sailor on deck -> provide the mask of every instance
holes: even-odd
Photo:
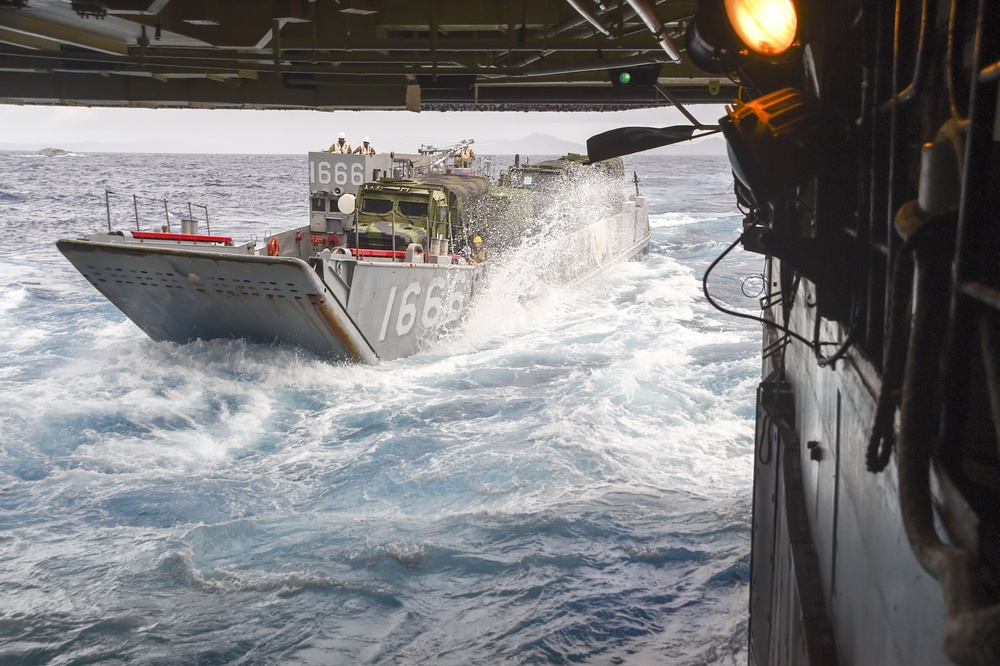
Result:
[[[374,147],[370,143],[369,137],[365,136],[363,140],[363,144],[357,147],[354,151],[354,153],[359,154],[366,156],[371,156],[376,154]]]
[[[338,141],[331,145],[327,152],[330,153],[347,154],[351,154],[352,152],[351,146],[346,141],[346,136],[344,132],[340,132],[338,136]]]
[[[456,168],[463,168],[472,166],[475,154],[467,144],[462,149],[460,153],[455,157],[454,164]]]
[[[474,245],[469,263],[474,265],[475,264],[481,263],[487,260],[486,251],[483,245],[483,239],[479,236],[475,236],[473,243]]]

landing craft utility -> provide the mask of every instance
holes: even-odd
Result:
[[[120,230],[109,229],[80,239],[60,239],[57,247],[94,286],[154,340],[184,343],[199,339],[233,338],[297,345],[325,357],[375,363],[411,355],[457,324],[485,283],[491,265],[501,260],[501,250],[514,250],[529,233],[537,233],[533,202],[544,199],[547,190],[511,187],[509,171],[504,186],[491,186],[485,160],[477,166],[466,156],[471,139],[445,148],[424,147],[417,155],[309,153],[310,224],[242,243],[200,229],[197,219],[184,219],[180,234],[169,228]],[[644,197],[624,195],[620,160],[605,201],[608,213],[596,220],[585,219],[565,233],[574,253],[551,258],[565,280],[576,279],[611,261],[645,253],[651,235]],[[562,168],[563,187],[573,187],[573,176],[586,167]],[[494,257],[479,247],[473,256],[474,239],[494,241]]]

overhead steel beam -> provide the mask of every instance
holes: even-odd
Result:
[[[351,85],[315,87],[289,87],[277,76],[233,80],[232,84],[204,79],[168,79],[164,81],[130,76],[103,76],[99,74],[75,74],[51,73],[44,77],[22,72],[2,72],[0,76],[0,101],[23,101],[27,103],[102,106],[182,107],[197,105],[221,108],[313,109],[375,109],[400,110],[406,108],[406,82],[403,78],[393,83],[363,86]]]
[[[630,108],[667,104],[670,95],[683,104],[729,100],[728,87],[688,62],[672,63],[657,42],[660,37],[674,38],[697,7],[697,0],[633,0],[605,3],[577,0],[476,3],[465,0],[364,0],[363,13],[344,13],[345,2],[298,0],[104,0],[92,4],[107,9],[106,19],[84,18],[62,0],[31,0],[25,8],[0,7],[0,74],[4,71],[2,101],[80,104],[187,105],[286,108],[429,108],[460,104],[479,109],[492,105],[506,108]],[[659,96],[648,86],[610,86],[609,70],[649,66],[667,90]],[[698,93],[677,98],[678,86]]]
[[[0,23],[6,31],[46,40],[59,44],[70,45],[108,54],[127,55],[129,46],[119,38],[87,30],[82,26],[47,20],[44,15],[20,10],[0,10]]]
[[[672,61],[677,62],[681,60],[679,52],[672,42],[660,19],[656,14],[649,6],[645,0],[626,0],[637,13],[646,25],[651,33]]]
[[[576,0],[566,0],[567,3],[588,23],[601,33],[607,37],[611,37],[612,35],[610,31],[602,24],[585,8]]]
[[[381,83],[372,81],[344,83],[337,85],[311,85],[309,81],[290,82],[271,74],[257,79],[231,79],[224,81],[185,78],[157,80],[151,77],[87,75],[54,73],[41,77],[26,73],[0,72],[0,102],[101,106],[111,106],[286,109],[375,109],[402,110],[407,108],[407,94],[413,95],[412,84],[404,79]],[[666,106],[669,102],[656,92],[648,89],[623,90],[606,85],[568,87],[508,85],[467,89],[426,88],[420,92],[420,110],[439,110],[461,106],[464,110],[521,109],[599,110]],[[735,87],[727,87],[717,96],[711,96],[706,86],[672,87],[672,96],[686,104],[714,102],[735,97]],[[415,108],[411,98],[410,110]]]
[[[45,37],[18,32],[8,29],[4,27],[0,27],[0,43],[21,47],[34,50],[49,51],[58,51],[61,46],[59,41]]]
[[[234,54],[222,53],[213,59],[186,58],[181,57],[157,58],[147,56],[141,59],[92,54],[70,54],[27,51],[5,54],[0,50],[0,70],[34,68],[87,70],[93,71],[138,69],[162,73],[199,71],[212,72],[241,70],[281,73],[306,73],[353,76],[400,75],[430,73],[433,66],[443,73],[475,75],[490,79],[527,78],[592,72],[666,62],[665,56],[658,51],[645,55],[599,59],[555,55],[532,66],[512,67],[470,64],[451,58],[435,61],[430,55],[372,58],[372,54],[350,54],[354,59],[335,63],[298,60],[306,54],[288,54],[276,65],[272,58],[261,55],[235,58]],[[675,78],[706,76],[690,64],[670,66],[670,75]],[[196,55],[211,56],[211,52],[198,51]]]

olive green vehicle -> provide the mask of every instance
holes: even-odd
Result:
[[[501,173],[498,185],[513,188],[548,189],[563,186],[574,179],[594,175],[601,176],[607,179],[608,183],[620,183],[625,174],[623,161],[619,158],[613,158],[590,164],[586,156],[574,153],[570,153],[560,158],[534,163],[523,163],[518,159],[511,168]]]
[[[434,254],[448,255],[447,247],[453,250],[468,245],[477,232],[470,218],[474,205],[489,196],[490,184],[485,178],[451,174],[428,174],[420,176],[420,180],[388,179],[367,183],[359,190],[357,200],[357,220],[354,233],[347,238],[352,247],[399,252],[414,243],[429,248],[433,245],[442,249]]]
[[[568,283],[584,279],[612,261],[622,258],[630,258],[647,253],[650,233],[646,199],[639,192],[637,183],[633,194],[625,194],[625,165],[619,157],[589,164],[585,156],[571,153],[560,158],[533,163],[515,158],[515,163],[500,173],[494,192],[493,213],[487,217],[491,233],[503,239],[502,243],[516,250],[536,245],[550,247],[546,240],[557,238],[559,251],[544,256],[545,273],[551,283]]]

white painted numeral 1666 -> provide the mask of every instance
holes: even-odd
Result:
[[[327,162],[316,163],[310,163],[310,167],[315,167],[314,181],[322,185],[361,185],[364,181],[364,165],[359,162],[348,165],[342,162],[331,164]]]
[[[447,282],[443,277],[432,280],[419,310],[423,327],[430,328],[444,321],[449,321],[459,314],[464,305],[464,290],[465,282],[464,277],[457,281],[447,302],[447,309],[443,295],[446,290]],[[401,337],[409,334],[417,320],[418,308],[418,300],[422,290],[419,282],[412,282],[403,289],[394,328],[397,336]],[[379,341],[385,341],[398,289],[395,285],[390,290],[380,330]]]
[[[415,297],[419,295],[421,290],[419,283],[414,282],[407,286],[402,295],[396,325],[396,332],[398,336],[404,336],[411,330],[415,322],[417,310],[415,302],[411,301],[411,297],[415,301]]]

